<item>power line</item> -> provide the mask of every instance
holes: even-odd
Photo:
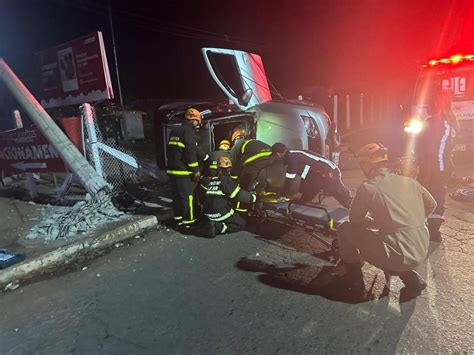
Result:
[[[219,41],[233,43],[244,43],[251,44],[262,47],[265,44],[255,42],[248,39],[217,32],[210,31],[190,26],[167,22],[151,17],[129,12],[121,11],[122,10],[112,9],[111,12],[121,20],[126,22],[133,23],[140,28],[144,29],[176,36],[194,39]],[[62,5],[77,8],[81,10],[102,15],[106,15],[108,9],[98,4],[83,0],[78,2],[64,2],[60,0],[51,0],[53,1],[61,3]]]

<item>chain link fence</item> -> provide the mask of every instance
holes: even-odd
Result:
[[[104,115],[98,118],[94,107],[88,104],[81,105],[81,117],[83,130],[84,144],[84,153],[86,158],[99,174],[111,185],[114,192],[122,190],[126,184],[138,182],[137,172],[139,164],[134,153],[120,145],[120,121],[113,115]]]

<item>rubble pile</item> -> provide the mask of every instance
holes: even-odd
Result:
[[[118,211],[111,201],[110,195],[104,193],[94,198],[89,195],[86,196],[86,200],[76,203],[73,207],[57,209],[53,211],[46,212],[39,224],[32,228],[26,239],[40,239],[48,241],[62,239],[71,240],[76,239],[105,223],[119,220],[125,213]]]

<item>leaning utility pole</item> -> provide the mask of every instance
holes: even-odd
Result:
[[[93,197],[97,197],[99,191],[109,191],[110,188],[106,181],[98,174],[58,126],[15,74],[2,58],[0,58],[0,77],[17,100],[41,132],[57,151],[60,156],[72,172],[76,174],[84,187]]]

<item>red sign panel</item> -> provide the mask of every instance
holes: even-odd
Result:
[[[7,171],[38,172],[38,173],[53,172],[66,172],[68,171],[63,161],[56,150],[41,133],[35,125],[31,125],[28,127],[4,132],[0,132],[0,169]],[[82,137],[79,117],[67,117],[59,120],[59,124],[62,126],[66,133],[77,148],[82,151]]]
[[[78,104],[113,98],[113,92],[103,39],[101,32],[96,32],[41,52],[37,54],[40,66],[41,84],[40,102],[43,107],[47,108]]]

